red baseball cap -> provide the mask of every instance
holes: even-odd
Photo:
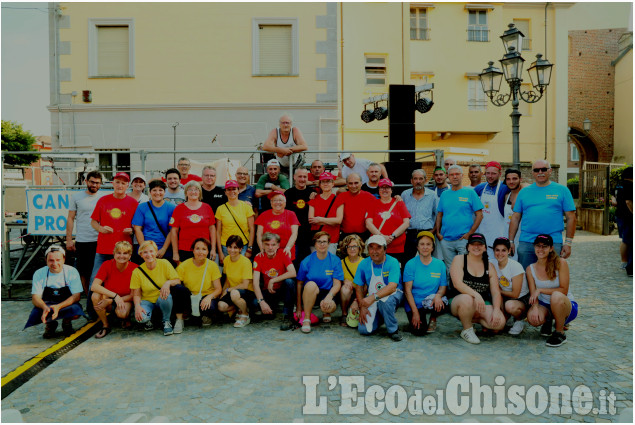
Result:
[[[121,179],[127,181],[125,182],[130,182],[130,178],[128,174],[124,172],[118,172],[113,178],[113,180],[117,179]]]
[[[378,184],[378,187],[383,187],[387,186],[390,187],[394,186],[393,182],[389,179],[386,178],[382,179],[381,179]]]
[[[271,191],[267,196],[270,200],[274,197],[278,195],[280,195],[286,198],[283,191],[279,191],[278,190],[274,191]]]
[[[319,181],[328,180],[335,180],[335,176],[331,173],[327,171],[323,173],[322,173],[319,178]]]
[[[233,187],[239,188],[239,185],[237,181],[235,180],[226,180],[224,188],[226,189],[231,188],[235,188]]]
[[[500,169],[498,170],[502,170],[502,167],[500,163],[495,161],[491,161],[486,164],[486,168],[490,167],[494,167]]]

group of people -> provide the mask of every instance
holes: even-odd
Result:
[[[237,168],[235,180],[227,180],[223,188],[216,187],[216,169],[204,166],[201,178],[189,173],[190,160],[181,157],[176,168],[167,170],[164,180],[153,180],[148,183],[149,197],[145,194],[146,176],[117,173],[113,178],[114,193],[103,196],[99,189],[103,178],[97,170],[86,174],[86,190],[73,195],[69,213],[66,250],[76,252],[77,269],[64,264],[66,251],[60,246],[52,246],[46,253],[47,266],[35,272],[32,291],[34,308],[27,324],[46,323],[44,337],[54,337],[58,318],[66,335],[73,331],[70,321],[84,313],[79,303],[82,291],[88,299],[86,313],[104,324],[95,337],[102,338],[111,333],[110,312],[120,319],[122,328],[132,327],[132,317],[148,331],[160,324],[165,335],[183,332],[185,322],[207,326],[229,316],[237,329],[248,325],[256,312],[271,319],[282,304],[282,330],[299,328],[307,334],[318,321],[330,323],[339,303],[341,310],[340,324],[357,328],[360,334],[371,335],[384,323],[391,340],[402,340],[395,311],[404,305],[412,335],[424,335],[437,329],[437,317],[447,311],[459,319],[463,328],[460,336],[469,343],[480,343],[473,326],[475,322],[491,333],[501,332],[509,319],[514,321],[509,332],[516,335],[523,331],[526,321],[540,327],[550,347],[566,343],[565,326],[577,316],[577,304],[571,295],[567,262],[575,230],[575,208],[569,189],[549,180],[552,168],[544,159],[533,163],[533,185],[522,185],[520,170],[509,169],[503,175],[500,163],[492,161],[485,165],[485,183],[463,188],[463,170],[450,159],[435,168],[431,187],[426,187],[427,176],[424,168],[412,171],[412,187],[397,196],[383,166],[343,152],[338,176],[326,171],[321,160],[312,161],[310,169],[296,168],[291,181],[282,172],[279,157],[268,161],[265,174],[251,187],[247,168]],[[297,143],[304,140],[284,115],[274,141],[292,137]],[[283,157],[298,153],[297,144],[273,152]],[[563,214],[566,218],[566,236],[563,241]],[[319,307],[321,319],[311,312]]]

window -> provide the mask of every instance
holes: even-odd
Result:
[[[252,75],[257,76],[296,76],[299,72],[299,56],[297,36],[297,18],[254,18],[252,30]]]
[[[118,172],[123,172],[130,173],[130,154],[128,150],[122,150],[121,153],[98,153],[99,161],[99,169],[107,180],[112,180],[113,176]],[[95,149],[98,151],[103,149]],[[106,149],[110,151],[114,149]]]
[[[580,160],[579,151],[575,143],[571,142],[570,143],[570,160],[573,161],[578,161]]]
[[[365,75],[366,85],[386,85],[387,74],[386,61],[386,55],[365,55]]]
[[[429,30],[427,20],[427,8],[410,8],[410,40],[429,40]]]
[[[483,91],[482,86],[478,77],[472,77],[468,79],[468,110],[487,110],[487,97]]]
[[[514,19],[513,22],[518,30],[523,33],[524,36],[522,42],[522,50],[527,51],[531,50],[530,26],[530,21],[526,19]]]
[[[109,78],[134,77],[134,19],[89,19],[89,32],[88,36],[89,48],[89,78]]]
[[[487,10],[468,10],[468,30],[467,28],[468,35],[467,41],[484,42],[489,41],[489,33],[487,21]]]

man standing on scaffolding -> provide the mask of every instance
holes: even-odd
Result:
[[[275,158],[279,161],[282,172],[288,175],[291,156],[296,153],[306,151],[308,147],[301,131],[296,127],[292,127],[292,120],[289,115],[285,114],[279,118],[279,128],[271,130],[262,148],[265,151],[270,152],[275,154]]]

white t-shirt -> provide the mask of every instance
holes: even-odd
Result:
[[[355,165],[351,168],[343,164],[342,171],[342,176],[345,180],[351,173],[356,173],[360,175],[362,184],[368,183],[369,179],[366,171],[373,162],[367,159],[355,157]]]
[[[108,193],[99,191],[94,194],[90,194],[86,193],[86,189],[82,191],[73,193],[70,200],[69,211],[76,211],[75,222],[76,241],[81,243],[90,242],[96,242],[98,238],[98,233],[91,225],[91,216],[95,208],[97,202],[100,198]]]
[[[491,262],[495,267],[498,277],[500,289],[505,292],[512,292],[512,278],[521,274],[523,275],[522,286],[518,298],[522,297],[529,293],[528,284],[526,279],[525,272],[521,264],[514,260],[509,259],[505,268],[501,269],[500,270],[497,259],[493,259]]]

